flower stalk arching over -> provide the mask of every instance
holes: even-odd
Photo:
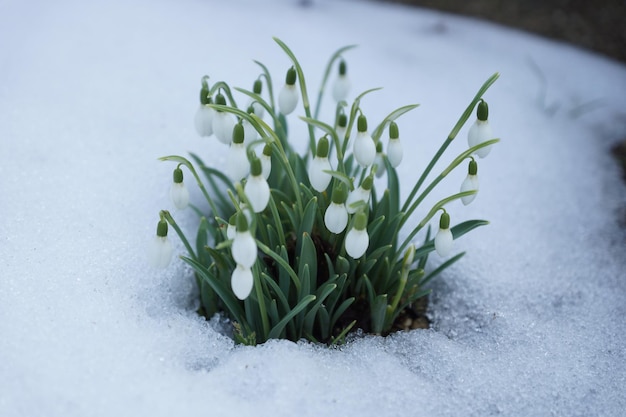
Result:
[[[412,132],[399,137],[400,118],[417,107],[414,103],[393,109],[384,117],[376,116],[376,109],[368,108],[369,95],[378,89],[369,89],[347,102],[351,83],[347,76],[348,46],[335,51],[327,62],[316,102],[313,107],[304,70],[292,50],[279,39],[274,39],[292,63],[284,77],[273,78],[265,64],[257,62],[261,74],[253,80],[251,92],[220,81],[208,84],[208,76],[203,77],[199,106],[194,122],[199,136],[214,136],[218,139],[211,143],[210,153],[225,152],[226,173],[203,162],[202,155],[162,157],[177,164],[170,196],[176,207],[189,207],[193,210],[177,211],[176,216],[199,214],[198,230],[190,233],[179,226],[170,213],[163,210],[150,251],[150,262],[163,268],[172,260],[173,248],[167,234],[168,224],[176,233],[187,253],[179,257],[192,268],[199,290],[202,313],[208,318],[220,311],[233,323],[233,337],[237,343],[256,344],[274,338],[301,339],[332,344],[343,341],[347,333],[360,327],[366,332],[384,335],[392,331],[398,318],[412,309],[415,301],[429,293],[424,285],[446,267],[460,259],[462,254],[452,256],[432,272],[426,265],[432,251],[446,258],[452,254],[454,241],[487,221],[471,220],[452,225],[444,206],[456,200],[469,203],[478,190],[477,165],[472,156],[480,157],[498,141],[485,132],[485,103],[483,96],[499,75],[495,74],[485,82],[426,167],[417,167],[416,179],[403,174],[402,182],[414,181],[407,197],[401,200],[398,166],[406,160],[403,147],[420,147],[421,136]],[[430,174],[475,110],[479,121],[468,136],[470,147],[452,158],[438,176]],[[457,194],[445,196],[431,207],[424,207],[428,197],[440,191],[437,185],[469,158],[468,176]],[[304,153],[297,152],[288,123],[305,123],[308,129],[308,145]],[[436,235],[432,236],[427,225],[439,210],[443,210]],[[333,112],[319,112],[325,94],[333,95]],[[203,202],[189,201],[188,187],[198,186]],[[418,213],[427,213],[420,222],[408,221]],[[298,118],[290,115],[300,104]],[[375,121],[370,127],[364,111]],[[333,114],[327,121],[318,114]],[[388,140],[382,137],[388,131]]]

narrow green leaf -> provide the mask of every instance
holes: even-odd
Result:
[[[279,338],[284,329],[288,322],[294,318],[298,314],[303,310],[312,302],[316,299],[315,295],[310,294],[302,299],[300,301],[290,312],[286,314],[280,322],[273,327],[269,333],[268,338],[271,339],[275,338]]]

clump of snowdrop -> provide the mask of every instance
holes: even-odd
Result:
[[[150,252],[150,262],[164,268],[171,261],[173,249],[167,237],[168,224],[176,232],[188,254],[179,257],[194,270],[203,310],[208,316],[221,310],[232,321],[235,341],[247,344],[262,343],[271,338],[306,339],[317,342],[338,343],[359,324],[367,332],[386,335],[403,312],[409,314],[415,301],[429,292],[422,287],[435,275],[462,256],[457,254],[432,271],[423,270],[432,251],[445,258],[453,252],[453,240],[488,222],[476,219],[452,225],[445,207],[456,199],[468,204],[478,191],[477,164],[471,155],[482,156],[496,141],[487,130],[486,104],[482,97],[499,75],[489,77],[426,167],[415,167],[416,177],[401,179],[414,182],[408,196],[401,200],[397,167],[405,159],[399,137],[399,119],[418,106],[412,103],[392,110],[370,127],[366,118],[363,98],[376,90],[366,90],[350,103],[346,102],[350,86],[344,54],[352,47],[344,47],[333,54],[326,68],[316,107],[312,108],[302,66],[284,42],[274,39],[292,62],[278,95],[267,67],[259,63],[261,73],[254,82],[252,91],[231,87],[223,80],[209,87],[206,75],[203,79],[196,125],[199,136],[215,135],[219,139],[210,152],[226,152],[226,174],[205,164],[199,155],[191,154],[191,160],[177,155],[160,158],[177,163],[170,195],[176,207],[200,214],[198,230],[187,236],[169,211],[163,211]],[[438,176],[430,174],[477,106],[478,119],[469,134],[470,148],[457,155]],[[431,207],[423,207],[428,196],[439,191],[436,185],[469,158],[468,175],[458,194],[444,195]],[[302,113],[297,122],[309,124],[308,147],[302,155],[291,147],[286,115],[294,111],[302,95]],[[338,62],[339,75],[330,89],[334,99],[334,118],[327,122],[318,116],[330,72]],[[206,201],[190,203],[187,188],[194,183],[183,182],[183,165]],[[441,209],[437,233],[432,237],[429,223]],[[389,137],[384,150],[381,136],[388,130]],[[357,131],[350,144],[350,132],[355,126]],[[237,107],[236,101],[247,102],[246,107]],[[234,96],[234,92],[244,95],[247,101]],[[267,89],[267,97],[261,96],[264,85]],[[408,220],[420,214],[419,222]],[[323,132],[316,141],[315,132]]]

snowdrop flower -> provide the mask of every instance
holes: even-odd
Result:
[[[450,217],[448,213],[444,211],[440,218],[439,229],[434,239],[434,243],[435,249],[439,255],[439,256],[443,257],[447,256],[450,252],[452,248],[453,242],[453,236],[449,228],[450,221]]]
[[[325,191],[329,184],[332,178],[331,174],[323,171],[332,169],[328,159],[329,147],[329,142],[326,136],[324,136],[318,142],[316,155],[310,162],[308,173],[311,186],[320,193]]]
[[[252,106],[254,110],[254,114],[258,116],[259,118],[263,118],[265,110],[263,106],[258,102],[252,99],[250,99],[246,108]],[[262,91],[262,83],[261,79],[256,79],[253,85],[253,92],[258,95],[261,95]]]
[[[267,207],[270,197],[270,189],[266,179],[262,174],[262,170],[261,161],[255,156],[253,156],[251,162],[250,175],[249,175],[244,188],[244,192],[254,212],[258,213],[263,211]]]
[[[365,253],[369,245],[369,237],[366,230],[367,224],[367,217],[365,213],[359,211],[356,215],[353,227],[350,230],[346,235],[344,245],[348,255],[355,259],[362,257]]]
[[[237,214],[233,214],[229,219],[229,222],[226,231],[226,236],[228,240],[233,240],[235,236],[236,232],[236,222]]]
[[[367,167],[373,164],[376,156],[376,146],[372,138],[367,131],[367,120],[365,116],[361,115],[358,117],[357,128],[358,132],[355,139],[353,150],[354,155],[358,163],[362,166]]]
[[[283,115],[287,115],[293,112],[298,102],[299,97],[298,95],[298,91],[295,85],[296,81],[296,72],[293,66],[287,71],[286,82],[279,94],[279,98],[278,102],[280,111]]]
[[[151,265],[156,268],[164,268],[168,266],[171,260],[173,252],[173,248],[167,237],[168,229],[168,225],[166,220],[162,219],[158,222],[156,235],[148,251],[148,260]]]
[[[236,231],[231,248],[232,256],[235,262],[240,265],[247,268],[251,268],[254,264],[257,258],[257,245],[248,228],[248,222],[245,215],[241,212],[237,214],[236,227]]]
[[[339,65],[339,74],[337,78],[334,83],[332,93],[334,98],[337,103],[346,99],[351,87],[351,82],[347,75],[347,69],[346,62],[342,59]]]
[[[243,119],[241,123],[244,129],[244,142],[249,143],[257,139],[258,137],[258,133],[253,125],[247,120]],[[255,111],[254,106],[250,105],[247,110],[248,114],[256,114]]]
[[[330,232],[335,234],[339,234],[346,228],[348,220],[348,213],[344,204],[345,198],[345,192],[343,186],[340,184],[333,189],[332,199],[331,203],[326,210],[324,218],[325,225]]]
[[[379,141],[376,145],[376,155],[374,160],[374,164],[377,168],[376,173],[376,177],[379,178],[383,176],[386,171],[386,166],[384,160],[384,156],[382,142]]]
[[[268,179],[271,172],[271,157],[272,149],[270,144],[265,144],[260,158],[262,169],[262,174],[265,179]]]
[[[470,128],[468,134],[468,141],[469,147],[472,147],[494,138],[493,137],[492,131],[488,121],[488,106],[486,102],[481,99],[477,107],[477,118],[473,125]],[[492,145],[476,150],[476,155],[482,158],[486,157],[491,151]]]
[[[230,144],[232,141],[233,128],[235,124],[232,115],[227,112],[223,111],[216,111],[213,118],[213,123],[212,125],[214,134],[222,143],[226,144]],[[216,97],[215,104],[226,105],[226,101],[224,96],[220,93]]]
[[[250,294],[252,290],[254,281],[253,276],[251,269],[238,264],[234,270],[231,276],[231,287],[236,297],[241,300],[245,300]]]
[[[403,155],[403,150],[402,145],[399,139],[399,133],[397,124],[395,122],[391,122],[389,128],[389,140],[387,148],[387,157],[392,167],[397,168],[402,161]]]
[[[477,163],[473,158],[469,163],[468,172],[467,176],[463,182],[460,189],[461,192],[470,191],[474,191],[478,192],[479,188],[479,183],[477,175]],[[472,202],[475,198],[477,194],[473,194],[461,198],[463,204],[467,205]]]
[[[189,192],[185,185],[183,181],[183,173],[179,166],[173,171],[173,182],[170,189],[170,197],[175,206],[179,209],[183,209],[187,207],[189,202]]]
[[[353,214],[362,206],[356,204],[357,202],[361,202],[367,207],[368,207],[371,191],[373,184],[373,177],[371,173],[363,181],[361,185],[353,191],[349,193],[346,203],[348,213]]]
[[[346,137],[347,133],[347,129],[348,119],[346,114],[342,112],[338,115],[337,119],[337,123],[336,130],[337,136],[341,143],[343,144],[344,142],[349,140],[349,136],[347,139]]]
[[[228,174],[234,182],[236,182],[247,176],[249,171],[249,163],[246,150],[244,143],[244,129],[241,123],[238,123],[234,125],[232,132],[233,141],[230,145],[227,157],[227,164],[226,169]]]
[[[212,127],[215,110],[206,105],[211,104],[212,100],[209,94],[209,88],[205,76],[202,80],[202,87],[200,93],[200,104],[194,119],[196,131],[201,136],[211,136],[213,133],[213,127]]]

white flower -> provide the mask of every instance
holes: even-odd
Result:
[[[329,147],[329,140],[324,136],[319,141],[317,147],[316,156],[310,161],[308,172],[310,184],[318,192],[324,192],[330,183],[332,175],[324,171],[333,170],[328,159]]]
[[[211,136],[213,133],[213,118],[215,113],[214,109],[213,109],[201,104],[196,112],[194,120],[197,133],[201,136]]]
[[[474,191],[478,192],[479,188],[479,183],[477,175],[477,163],[472,159],[469,164],[468,174],[461,186],[460,190],[461,192],[470,191]],[[473,194],[461,198],[463,204],[467,205],[472,202],[475,198],[477,194]]]
[[[244,214],[240,213],[237,217],[237,230],[234,237],[231,249],[233,259],[236,263],[248,268],[253,266],[257,258],[257,245],[248,228],[247,221]]]
[[[468,144],[470,148],[480,144],[493,138],[492,130],[488,121],[488,108],[487,103],[482,100],[478,103],[477,112],[477,118],[473,125],[470,128],[468,132]],[[491,152],[492,144],[476,151],[476,155],[483,159],[485,157]]]
[[[337,136],[343,147],[343,142],[349,142],[349,137],[346,138],[347,133],[347,129],[348,119],[345,113],[341,112],[337,117],[336,130]]]
[[[258,137],[258,133],[254,126],[247,120],[245,118],[242,122],[243,127],[244,131],[244,142],[249,143],[257,139]]]
[[[235,238],[236,232],[236,219],[237,215],[235,213],[229,220],[228,227],[227,225],[226,233],[227,239],[231,240]]]
[[[374,162],[376,155],[376,146],[372,138],[367,131],[367,120],[362,114],[358,119],[358,132],[356,136],[353,148],[353,151],[355,158],[360,165],[366,167],[371,166]]]
[[[261,162],[258,158],[254,157],[251,164],[251,171],[244,188],[244,192],[254,212],[258,213],[262,211],[267,207],[270,197],[270,189],[266,179],[262,174]]]
[[[215,135],[221,143],[227,144],[231,144],[233,137],[233,130],[235,122],[231,114],[223,111],[216,111],[213,117],[213,131]],[[224,96],[220,93],[216,97],[215,104],[226,105],[226,101]]]
[[[265,108],[259,102],[254,100],[251,97],[246,108],[253,107],[254,114],[258,116],[261,120],[264,116]],[[256,79],[253,85],[253,93],[258,94],[256,95],[261,95],[262,91],[262,83],[261,79]]]
[[[246,146],[242,143],[236,143],[232,142],[227,155],[227,164],[226,168],[229,176],[235,183],[248,175],[250,166],[246,152]]]
[[[343,59],[339,65],[339,74],[337,78],[334,83],[332,92],[334,100],[338,102],[342,101],[346,99],[349,93],[351,86],[350,80],[347,75],[346,63]]]
[[[346,235],[344,243],[347,254],[355,259],[362,257],[365,253],[369,245],[369,237],[366,230],[367,222],[367,216],[361,212],[356,215],[354,225]]]
[[[370,196],[373,183],[373,179],[370,175],[364,179],[363,183],[357,188],[349,193],[346,203],[346,206],[348,213],[352,214],[356,212],[359,208],[359,206],[354,204],[361,201],[367,206],[369,203]]]
[[[438,231],[434,239],[434,244],[436,252],[442,257],[446,257],[450,252],[452,248],[453,244],[453,236],[449,228],[449,222],[450,222],[448,213],[444,212],[441,216],[440,221],[440,226]]]
[[[280,111],[283,115],[287,115],[294,111],[299,99],[298,91],[295,85],[296,79],[296,70],[292,67],[288,70],[286,78],[286,82],[279,94],[278,102]]]
[[[376,165],[377,166],[376,177],[379,178],[383,176],[386,171],[386,165],[384,160],[384,156],[382,146],[382,142],[379,141],[376,145],[376,155],[374,161],[374,165]]]
[[[173,173],[173,182],[170,188],[170,198],[174,204],[178,209],[183,209],[187,207],[189,202],[189,194],[188,190],[185,185],[183,179],[183,172],[178,166]]]
[[[236,297],[241,300],[245,300],[250,294],[252,290],[254,281],[253,276],[251,269],[238,264],[234,270],[231,276],[231,287]]]
[[[346,228],[348,221],[348,213],[344,204],[345,198],[345,192],[342,184],[340,184],[334,187],[332,197],[331,203],[327,208],[325,212],[324,221],[327,228],[331,232],[337,234],[341,233]]]
[[[271,172],[271,153],[272,149],[270,144],[266,144],[263,149],[263,151],[260,158],[262,169],[262,174],[265,179],[269,178],[269,176]]]
[[[148,261],[153,267],[162,269],[168,266],[171,260],[173,252],[173,248],[167,237],[168,226],[166,220],[160,220],[157,227],[157,233],[148,249]]]
[[[347,224],[348,220],[348,213],[344,203],[339,204],[332,202],[328,207],[325,213],[324,219],[327,229],[331,232],[337,234],[341,233],[345,228]]]
[[[397,168],[400,164],[403,157],[403,150],[402,145],[399,139],[398,128],[396,122],[391,122],[389,129],[389,134],[390,136],[387,148],[387,157],[392,167]]]

